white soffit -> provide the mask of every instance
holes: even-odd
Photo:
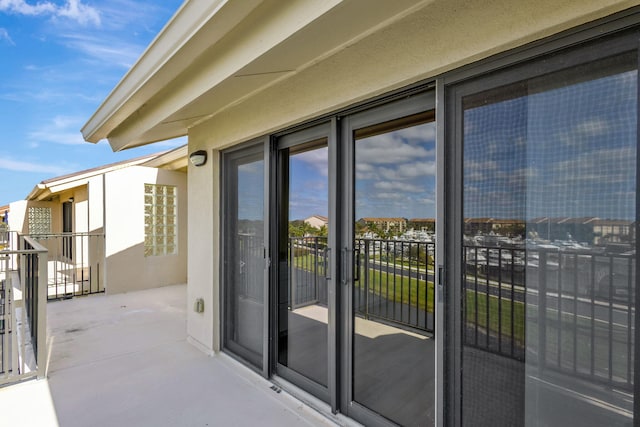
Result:
[[[81,130],[89,143],[108,138],[114,151],[184,135],[190,127],[234,105],[351,45],[370,34],[402,18],[432,0],[232,0],[222,1],[188,0],[181,8]]]

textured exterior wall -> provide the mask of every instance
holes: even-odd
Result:
[[[183,173],[138,166],[134,166],[105,174],[105,242],[106,260],[105,283],[107,293],[118,293],[175,284],[185,283],[187,278],[187,176]],[[144,257],[144,187],[145,183],[153,184],[176,185],[178,193],[178,253],[174,255]]]

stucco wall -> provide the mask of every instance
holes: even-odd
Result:
[[[220,219],[217,201],[219,197],[219,152],[210,150],[207,163],[199,168],[190,164],[188,172],[189,184],[188,232],[193,244],[189,243],[187,309],[187,332],[191,341],[206,352],[219,350],[219,285],[217,275],[219,271],[219,240],[220,232],[219,227]],[[205,309],[203,313],[195,313],[192,308],[196,298],[203,298]]]
[[[105,174],[104,198],[105,202],[105,275],[106,293],[118,293],[182,283],[187,282],[187,178],[185,173],[138,166],[134,166]],[[178,202],[178,253],[174,255],[144,257],[144,183],[170,185],[177,186]]]
[[[27,200],[19,200],[21,201],[10,202],[9,223],[9,230],[18,232],[23,233],[24,228],[27,220],[26,216],[27,206]]]
[[[523,2],[498,0],[479,1],[457,0],[439,0],[424,3],[424,7],[390,26],[381,29],[334,55],[317,62],[299,73],[247,98],[189,130],[189,152],[204,148],[210,153],[302,122],[404,86],[424,80],[484,58],[637,5],[638,1],[598,0],[580,0]],[[190,167],[189,250],[193,257],[189,261],[189,305],[197,295],[213,299],[212,312],[206,310],[204,315],[189,315],[189,335],[210,350],[219,350],[219,309],[218,298],[220,273],[218,264],[220,192],[217,173],[211,173],[211,168],[218,168],[218,157],[212,155],[207,166],[195,171]]]
[[[61,205],[57,202],[46,202],[22,200],[10,203],[9,222],[9,229],[12,231],[16,231],[21,234],[29,234],[28,217],[28,207],[44,207],[51,208],[51,233],[57,233],[61,232],[62,226]]]

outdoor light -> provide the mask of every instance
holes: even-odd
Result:
[[[198,150],[190,154],[189,158],[191,163],[195,166],[197,167],[201,166],[205,164],[207,159],[207,155],[206,151],[202,150]]]

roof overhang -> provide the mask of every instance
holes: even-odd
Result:
[[[136,158],[94,168],[85,170],[70,174],[45,180],[37,184],[32,190],[26,198],[26,200],[33,201],[46,201],[63,192],[78,188],[88,184],[89,180],[93,177],[117,170],[132,166],[143,165],[160,157],[177,150],[138,157]]]
[[[186,144],[162,154],[148,161],[141,164],[143,166],[164,169],[175,171],[187,172],[188,166],[188,147]]]
[[[86,141],[95,143],[107,137],[114,151],[186,135],[189,128],[287,78],[347,47],[370,34],[404,17],[433,0],[367,0],[366,7],[358,0],[295,1],[263,0],[220,0],[211,2],[187,0],[105,100],[81,130]]]

